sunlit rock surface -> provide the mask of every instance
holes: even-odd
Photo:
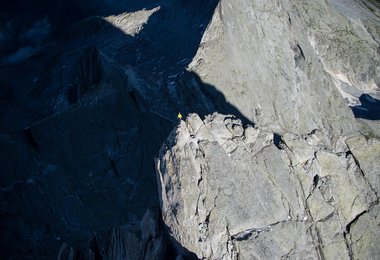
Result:
[[[324,65],[326,59],[332,60],[341,67],[345,65],[350,56],[343,50],[351,45],[356,46],[351,38],[338,52],[345,52],[345,56],[332,52],[325,53],[316,49],[315,42],[311,37],[312,29],[319,23],[311,23],[308,19],[316,19],[321,22],[326,20],[318,16],[322,13],[333,20],[336,12],[333,5],[322,1],[313,2],[312,6],[316,6],[319,11],[312,11],[304,1],[230,1],[226,0],[219,2],[217,9],[202,39],[201,47],[190,65],[190,70],[196,72],[203,81],[213,85],[225,95],[227,101],[234,105],[245,117],[259,125],[268,126],[275,131],[288,131],[300,133],[307,133],[316,128],[334,132],[349,132],[352,128],[352,116],[336,88],[332,77],[327,72],[329,68]],[[365,70],[369,78],[374,78],[378,74],[370,72],[379,69],[379,61],[378,44],[371,38],[363,38],[362,40],[369,51],[360,60],[354,59],[365,64],[373,60],[368,66],[372,68]],[[330,32],[320,32],[317,36],[326,41],[331,37],[331,41],[342,37]],[[334,13],[329,16],[318,9],[327,8]],[[351,26],[347,19],[342,19],[346,26]],[[312,13],[303,14],[300,10],[307,10]],[[350,68],[357,67],[352,64]]]
[[[266,128],[262,127],[244,126],[241,121],[230,115],[226,116],[215,113],[202,120],[195,114],[189,115],[171,134],[162,147],[156,164],[163,219],[173,237],[186,249],[197,254],[198,259],[278,259],[282,258],[313,259],[359,259],[364,256],[368,259],[376,259],[380,253],[376,244],[380,238],[376,231],[379,227],[378,211],[379,162],[371,157],[379,155],[378,139],[366,139],[362,135],[344,136],[332,146],[323,142],[319,131],[303,135],[285,133],[277,144],[275,134]]]
[[[177,0],[37,1],[21,0],[16,4],[6,1],[0,10],[0,177],[0,255],[5,259],[166,259],[183,256],[213,258],[237,258],[241,259],[290,257],[335,259],[351,257],[376,258],[379,230],[377,225],[379,180],[378,167],[380,129],[379,118],[379,6],[376,1],[336,0],[307,2],[295,0],[278,1],[212,0],[181,1]],[[190,114],[185,124],[176,118],[179,112],[185,117]],[[160,201],[164,222],[158,209]]]

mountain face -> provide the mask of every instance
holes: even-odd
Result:
[[[17,5],[6,2],[0,11],[0,160],[2,167],[0,182],[0,255],[5,259],[256,259],[299,258],[324,259],[375,259],[379,257],[379,218],[380,94],[380,5],[378,1],[336,0],[307,2],[295,0],[275,1],[246,0],[76,1],[24,1]],[[183,120],[176,119],[179,112],[184,116]]]
[[[157,171],[163,218],[174,238],[184,247],[197,255],[198,259],[279,259],[284,258],[307,259],[374,259],[380,254],[377,244],[380,238],[378,234],[378,221],[379,207],[378,202],[379,182],[377,157],[380,151],[380,143],[378,139],[367,140],[360,134],[340,138],[333,147],[323,141],[323,133],[318,131],[305,135],[285,133],[280,144],[276,144],[276,136],[270,129],[262,127],[244,126],[241,121],[232,116],[226,116],[215,113],[202,120],[197,114],[190,114],[171,134],[162,148],[157,163]]]
[[[304,1],[272,1],[268,3],[261,1],[221,1],[205,34],[199,51],[190,65],[190,69],[200,75],[202,80],[217,87],[225,95],[227,100],[252,122],[262,125],[270,125],[273,130],[280,132],[285,131],[307,133],[314,129],[335,129],[331,131],[349,131],[352,120],[352,115],[343,102],[333,83],[345,86],[356,93],[366,90],[378,93],[378,80],[379,56],[376,30],[366,30],[365,24],[369,28],[378,28],[379,17],[373,14],[367,18],[366,13],[359,13],[357,17],[351,19],[334,6],[339,3],[318,1],[313,4],[304,3]],[[372,38],[370,31],[376,32]],[[220,73],[226,76],[221,77]]]

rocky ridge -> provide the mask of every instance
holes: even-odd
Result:
[[[5,165],[0,174],[1,255],[5,258],[70,259],[169,259],[177,254],[207,259],[302,258],[378,258],[378,203],[379,181],[378,168],[380,125],[378,120],[379,50],[379,7],[377,1],[337,0],[308,2],[295,0],[275,1],[222,0],[218,1],[138,0],[115,1],[96,1],[112,8],[67,24],[61,38],[42,43],[32,56],[0,68],[0,150],[0,164]],[[153,159],[172,128],[178,123],[176,116],[178,112],[188,116],[170,136],[161,149],[156,165],[160,196],[157,196]],[[156,207],[160,200],[166,229]],[[172,244],[168,243],[167,229],[173,235]],[[354,115],[348,105],[354,105]],[[367,118],[358,120],[353,115]]]
[[[343,136],[333,144],[326,143],[318,130],[305,135],[285,133],[280,138],[269,129],[250,125],[244,126],[238,118],[215,113],[202,120],[197,114],[191,114],[173,131],[161,149],[156,165],[163,218],[168,227],[173,238],[190,251],[196,253],[199,259],[278,259],[282,258],[341,259],[375,259],[380,253],[377,244],[380,238],[377,231],[379,223],[379,162],[375,159],[380,151],[380,143],[378,139],[367,139],[360,134]]]

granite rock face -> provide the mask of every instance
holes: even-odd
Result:
[[[359,99],[365,92],[376,98],[379,92],[378,72],[380,65],[378,34],[379,23],[378,3],[374,1],[317,1],[309,4],[304,1],[269,1],[221,0],[203,36],[200,48],[188,67],[189,71],[199,75],[199,81],[215,86],[215,91],[205,92],[214,102],[217,111],[222,111],[223,105],[217,102],[218,96],[215,92],[223,93],[226,102],[239,111],[243,121],[254,122],[253,126],[245,126],[237,117],[215,113],[204,118],[192,113],[173,131],[161,149],[156,164],[163,219],[176,241],[199,258],[206,259],[278,259],[282,258],[343,259],[378,258],[380,253],[375,245],[379,240],[378,202],[379,176],[378,123],[362,120],[358,125],[347,105],[361,105]]]
[[[150,211],[161,202],[165,224],[173,235],[172,244],[182,256],[239,259],[292,257],[307,258],[371,257],[377,254],[379,180],[378,167],[380,128],[379,117],[378,85],[379,81],[379,6],[376,1],[346,0],[307,1],[295,0],[268,1],[258,0],[138,0],[54,1],[41,7],[46,1],[19,0],[17,9],[10,0],[0,12],[0,84],[0,241],[0,256],[5,259],[101,259],[167,259],[174,256],[157,210]],[[157,160],[159,196],[157,190],[154,160],[170,132],[178,123],[178,111],[188,118],[170,135]],[[354,105],[364,118],[357,120],[348,105]]]
[[[163,219],[177,242],[201,259],[276,259],[285,258],[308,259],[345,259],[378,258],[380,253],[375,245],[379,240],[378,202],[379,176],[377,124],[363,120],[358,125],[346,104],[360,105],[359,98],[365,92],[375,97],[379,94],[378,79],[380,65],[378,36],[379,20],[377,3],[370,1],[317,1],[309,4],[304,1],[238,1],[221,0],[202,38],[201,46],[187,69],[199,75],[199,80],[211,85],[224,95],[225,101],[238,110],[246,121],[254,122],[254,126],[244,125],[236,118],[215,113],[203,119],[196,114],[189,115],[171,134],[161,149],[156,164]],[[216,103],[217,111],[223,106]]]
[[[203,81],[215,86],[225,95],[227,101],[236,107],[245,117],[259,125],[268,126],[276,132],[287,131],[306,134],[314,129],[330,129],[334,132],[349,131],[352,118],[351,113],[341,98],[330,77],[324,70],[322,65],[308,38],[305,28],[301,23],[301,18],[296,16],[289,20],[289,16],[292,12],[292,1],[249,1],[241,0],[235,1],[221,0],[211,22],[204,35],[202,45],[193,61],[190,65],[190,69],[198,74]]]
[[[378,78],[380,66],[380,58],[378,37],[379,19],[377,8],[369,9],[367,4],[372,6],[372,1],[316,1],[309,3],[302,1],[239,1],[221,0],[212,20],[202,38],[201,46],[188,69],[198,74],[203,81],[214,86],[225,95],[226,100],[238,109],[245,117],[259,125],[268,126],[276,132],[287,131],[306,134],[316,128],[328,130],[331,134],[351,131],[352,116],[340,96],[338,88],[351,105],[360,104],[358,97],[363,93],[369,93],[376,98],[379,92]]]
[[[367,139],[360,135],[343,137],[332,145],[325,143],[319,130],[305,135],[286,133],[279,137],[267,128],[244,125],[233,116],[226,116],[215,113],[202,120],[197,114],[191,114],[173,131],[161,149],[156,165],[163,218],[174,238],[186,249],[197,254],[199,259],[279,259],[283,257],[303,259],[344,259],[375,258],[379,256],[380,252],[375,245],[379,240],[378,203],[379,162],[370,157],[379,155],[377,139]],[[370,148],[374,153],[363,153]]]
[[[332,77],[336,86],[349,103],[353,105],[360,103],[358,99],[362,93],[367,93],[378,99],[380,96],[379,90],[380,82],[380,58],[379,54],[380,33],[379,26],[380,22],[379,1],[368,1],[358,0],[354,1],[340,0],[333,0],[331,1],[319,1],[311,3],[305,3],[302,1],[294,1],[293,6],[300,17],[308,35],[309,40],[322,63],[324,68]]]

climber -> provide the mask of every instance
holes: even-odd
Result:
[[[181,113],[178,113],[177,118],[178,120],[182,120],[183,117]]]

